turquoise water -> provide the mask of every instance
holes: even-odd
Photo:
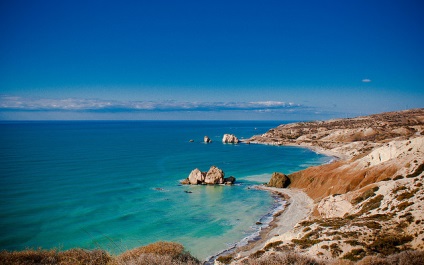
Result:
[[[75,247],[92,248],[103,248],[117,254],[132,248],[161,240],[180,242],[196,256],[203,259],[252,234],[257,228],[254,224],[275,207],[275,201],[267,192],[250,189],[250,186],[266,182],[274,171],[289,173],[311,166],[328,162],[329,158],[301,148],[238,144],[221,144],[223,133],[233,133],[241,138],[263,133],[282,122],[204,121],[74,122],[1,122],[0,128],[0,249],[17,250],[34,247],[69,249]],[[192,169],[197,167],[206,172],[212,164],[224,170],[226,176],[236,176],[238,185],[232,186],[180,186],[179,180],[186,178]],[[202,142],[204,134],[214,140],[210,145]]]

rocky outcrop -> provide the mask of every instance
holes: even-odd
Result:
[[[234,183],[236,180],[236,178],[232,176],[228,177],[230,178],[224,178],[224,182],[226,185],[230,185],[234,184]]]
[[[228,178],[224,178],[225,174],[222,170],[215,166],[211,166],[209,170],[207,172],[203,172],[201,171],[197,168],[193,170],[192,170],[188,178],[181,181],[181,184],[188,185],[192,185],[207,184],[211,185],[220,184],[233,185],[236,180],[237,179],[232,176]]]
[[[287,188],[290,184],[290,180],[285,174],[277,172],[274,172],[268,184],[269,187],[283,188]]]
[[[201,172],[197,167],[196,169],[192,170],[188,178],[189,182],[189,184],[194,185],[200,184],[204,182],[205,180],[206,175],[205,172]]]
[[[207,143],[211,143],[212,141],[208,136],[204,136],[204,142]]]
[[[206,174],[205,181],[203,181],[207,184],[223,184],[224,182],[224,172],[220,169],[215,166],[212,166]]]
[[[222,141],[224,143],[232,143],[236,144],[240,142],[240,141],[235,135],[231,134],[224,134]]]

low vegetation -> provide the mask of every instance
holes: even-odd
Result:
[[[376,195],[375,192],[378,191],[379,187],[375,187],[370,189],[369,189],[364,192],[359,196],[352,201],[353,204],[358,204],[363,201],[367,199]]]
[[[118,256],[113,256],[106,252],[101,250],[93,250],[73,249],[65,251],[49,250],[38,249],[36,250],[12,251],[14,252],[4,251],[0,252],[0,264],[5,265],[31,265],[35,264],[56,265],[140,265],[194,265],[201,264],[199,260],[192,256],[184,248],[181,244],[169,242],[158,242],[149,245],[127,251]]]
[[[113,264],[113,257],[104,251],[99,250],[95,250],[91,251],[80,249],[73,249],[66,251],[48,250],[38,249],[36,250],[28,249],[23,251],[12,251],[14,252],[4,251],[0,252],[0,264],[5,265],[11,265],[20,264],[24,265],[37,264],[46,264],[75,265],[96,264],[100,265]]]
[[[307,265],[322,265],[327,264],[322,261],[313,258],[308,256],[290,252],[284,252],[282,253],[273,253],[269,255],[263,255],[260,257],[255,259],[250,258],[242,263],[244,264],[249,265]]]

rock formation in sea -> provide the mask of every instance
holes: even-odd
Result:
[[[236,180],[236,178],[232,176],[231,176],[227,178],[224,178],[224,182],[226,185],[230,185],[234,184],[234,183]]]
[[[232,185],[236,180],[237,179],[232,176],[228,178],[224,178],[225,174],[222,170],[215,166],[211,166],[209,170],[207,172],[203,172],[201,171],[197,168],[191,171],[191,172],[188,178],[181,181],[181,184],[188,185],[188,184],[192,185],[207,184],[212,185],[219,184],[223,184]]]
[[[235,144],[240,142],[240,140],[233,134],[224,134],[222,141],[224,143],[235,143]]]
[[[290,180],[285,174],[277,172],[274,172],[268,184],[266,184],[270,187],[283,188],[287,188],[290,184]]]
[[[204,182],[205,182],[206,172],[202,172],[197,168],[193,170],[192,170],[188,178],[189,182],[189,184],[194,185],[200,184]]]
[[[224,182],[224,172],[220,169],[215,166],[212,166],[206,174],[205,181],[206,184],[223,184]]]
[[[211,143],[212,141],[208,136],[204,136],[204,142],[207,143]]]

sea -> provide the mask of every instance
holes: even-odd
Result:
[[[223,134],[231,133],[242,139],[262,133],[285,122],[281,121],[25,121],[0,121],[0,250],[22,250],[28,248],[36,248],[66,250],[71,248],[104,249],[116,255],[130,249],[158,241],[170,241],[182,243],[190,253],[202,260],[249,239],[265,226],[272,212],[282,204],[268,192],[255,189],[255,185],[267,182],[273,172],[291,173],[312,166],[329,162],[332,158],[318,154],[306,148],[249,144],[225,144],[221,142]],[[195,167],[206,172],[213,164],[224,171],[226,177],[233,176],[237,179],[234,186],[194,186],[180,185],[181,180],[186,178]],[[207,135],[213,142],[205,145],[202,138]]]

